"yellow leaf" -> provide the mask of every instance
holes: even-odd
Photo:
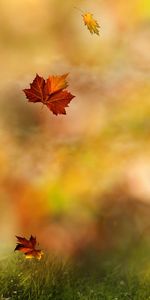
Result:
[[[25,255],[26,259],[30,259],[35,258],[39,260],[41,259],[44,254],[44,252],[40,250],[33,250],[27,253],[25,253]]]
[[[82,15],[83,17],[84,23],[87,27],[91,34],[95,33],[95,34],[99,35],[99,29],[100,27],[97,21],[93,18],[93,14],[89,13],[86,13]]]

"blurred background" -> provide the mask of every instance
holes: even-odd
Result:
[[[0,63],[1,67],[0,78],[0,196],[0,255],[11,251],[15,246],[15,235],[27,236],[36,235],[42,249],[66,256],[80,257],[90,253],[96,253],[125,250],[135,247],[143,239],[150,240],[150,84],[150,5],[149,0],[116,1],[108,0],[85,1],[71,0],[62,1],[56,0],[12,0],[0,0]],[[67,109],[67,115],[54,116],[45,106],[42,110],[40,104],[28,103],[21,89],[27,88],[37,73],[45,78],[51,75],[59,75],[69,72],[69,91],[76,96]],[[94,17],[100,24],[100,36],[91,35],[83,23],[81,12],[73,7],[78,7],[84,11],[93,13]]]

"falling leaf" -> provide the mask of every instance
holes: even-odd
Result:
[[[84,23],[87,27],[91,34],[95,33],[95,34],[99,35],[99,29],[100,27],[97,21],[93,18],[93,14],[89,13],[85,13],[82,15],[84,22]]]
[[[27,259],[28,258],[35,258],[39,260],[40,260],[43,254],[43,252],[44,251],[35,249],[37,243],[36,241],[36,237],[34,237],[31,235],[29,240],[25,239],[27,238],[16,236],[17,240],[17,244],[15,250],[13,251],[19,251],[24,253]]]
[[[66,110],[65,109],[73,98],[76,97],[66,90],[66,89],[68,85],[66,78],[69,74],[65,74],[60,76],[49,76],[49,78],[45,81],[43,77],[41,77],[37,74],[35,78],[31,84],[29,89],[25,89],[23,90],[29,102],[34,102],[32,103],[40,102],[47,106],[55,115],[62,114],[66,114]]]

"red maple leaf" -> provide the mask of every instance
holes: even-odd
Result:
[[[25,239],[27,238],[16,236],[17,240],[17,244],[15,249],[13,250],[15,251],[19,251],[24,253],[27,259],[28,258],[34,258],[34,257],[40,260],[43,254],[43,251],[35,249],[37,241],[36,242],[36,237],[34,237],[31,235],[29,240]]]
[[[68,85],[66,79],[67,75],[69,74],[65,74],[60,76],[49,76],[49,78],[45,81],[43,77],[41,77],[37,74],[35,78],[31,84],[29,89],[25,89],[23,90],[29,102],[41,102],[49,108],[55,115],[62,114],[66,114],[66,110],[65,109],[73,98],[76,97],[66,90],[66,89]]]

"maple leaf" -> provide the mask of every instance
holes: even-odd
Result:
[[[44,251],[35,249],[37,243],[36,238],[31,235],[29,240],[25,239],[27,238],[16,236],[17,240],[17,244],[15,249],[13,250],[15,251],[19,251],[24,253],[26,258],[38,258],[36,259],[40,260],[43,254],[43,252]]]
[[[24,89],[23,91],[25,92],[26,96],[29,100],[31,102],[43,102],[46,96],[45,89],[45,80],[37,74],[35,78],[31,84],[30,85],[30,89]]]
[[[29,102],[40,102],[47,106],[55,115],[62,114],[66,114],[66,110],[65,109],[68,105],[70,102],[75,96],[70,93],[66,89],[68,85],[66,78],[69,74],[65,74],[58,76],[49,76],[49,78],[45,81],[43,77],[41,77],[37,74],[35,78],[31,84],[29,89],[25,89],[23,90]]]
[[[99,29],[100,27],[97,21],[93,18],[93,14],[92,14],[88,12],[89,13],[85,13],[82,15],[84,22],[84,23],[87,27],[91,34],[95,33],[95,34],[99,35]]]
[[[48,93],[52,93],[51,94],[59,91],[65,89],[68,85],[67,81],[66,80],[67,75],[68,77],[68,73],[60,76],[49,76],[49,78],[47,80],[47,85],[46,85]]]

